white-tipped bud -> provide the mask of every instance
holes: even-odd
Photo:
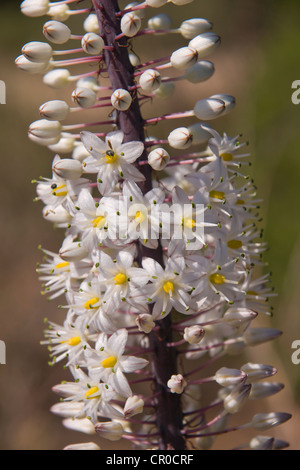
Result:
[[[136,319],[136,323],[138,327],[139,331],[143,332],[147,334],[150,333],[155,326],[155,321],[154,323],[152,315],[148,314],[139,314]]]
[[[197,50],[199,58],[203,58],[210,54],[215,49],[219,46],[221,41],[219,36],[214,33],[210,32],[208,32],[199,35],[193,38],[189,43],[189,47],[191,47]]]
[[[250,440],[249,446],[251,449],[258,450],[280,450],[285,448],[289,446],[289,443],[285,441],[268,436],[257,436]]]
[[[96,93],[99,91],[99,84],[97,78],[93,77],[82,77],[84,78],[80,78],[77,82],[77,86],[78,88],[83,87],[81,88],[86,88],[90,89]]]
[[[241,384],[237,386],[236,386],[229,395],[227,395],[223,402],[224,408],[228,413],[233,414],[238,413],[247,400],[249,396],[251,389],[251,385],[249,384]]]
[[[207,99],[203,99],[198,101],[195,105],[194,108],[194,112],[197,118],[201,120],[210,120],[214,119],[220,115],[222,114],[222,113],[225,109],[225,104],[222,100],[218,99],[208,98]]]
[[[63,425],[68,429],[75,431],[81,432],[85,434],[91,435],[95,435],[95,431],[94,424],[88,418],[78,419],[68,418],[62,421]]]
[[[97,15],[93,13],[92,13],[87,16],[83,23],[83,27],[86,32],[90,32],[94,33],[99,34],[99,25]]]
[[[62,127],[59,121],[49,121],[45,119],[44,119],[33,122],[29,127],[29,135],[31,135],[38,138],[45,139],[49,139],[53,138],[60,137]]]
[[[176,374],[178,375],[172,375],[170,379],[168,380],[167,384],[168,388],[170,388],[171,393],[181,394],[184,390],[187,384],[187,383],[181,374]]]
[[[127,13],[122,17],[120,26],[123,34],[128,37],[132,37],[136,35],[140,29],[141,27],[141,18],[133,12],[129,12],[131,13]]]
[[[254,400],[259,399],[267,398],[268,397],[278,393],[282,390],[284,386],[282,383],[276,382],[259,382],[253,384],[249,398]]]
[[[198,344],[201,342],[205,335],[205,331],[203,328],[198,325],[192,325],[194,326],[186,327],[184,330],[184,334],[183,336],[184,340],[190,344]]]
[[[158,8],[164,5],[169,1],[167,0],[145,0],[147,5],[155,8]]]
[[[92,55],[96,55],[100,54],[103,50],[104,45],[104,41],[101,36],[97,35],[96,33],[90,32],[84,35],[81,41],[82,48],[87,54]]]
[[[47,13],[49,9],[49,0],[25,0],[21,3],[20,7],[23,14],[30,17],[39,17],[47,14]]]
[[[223,367],[217,371],[214,377],[215,381],[220,385],[224,387],[233,386],[237,385],[244,381],[246,378],[246,374],[242,371],[238,369],[232,369],[225,367]]]
[[[33,42],[28,43],[23,46],[22,51],[23,55],[29,60],[33,62],[44,63],[48,62],[52,56],[53,52],[52,47],[47,43],[35,41],[31,41]]]
[[[80,414],[84,406],[82,402],[61,402],[53,405],[50,409],[51,412],[56,415],[67,418],[71,418],[75,416],[76,415]]]
[[[50,222],[54,224],[61,225],[65,225],[70,223],[72,219],[72,216],[61,206],[55,207],[55,209],[51,206],[46,205],[43,209],[43,217]]]
[[[153,17],[148,20],[148,28],[153,30],[157,30],[170,29],[172,25],[172,21],[170,16],[166,14],[162,13],[157,15]]]
[[[197,145],[202,144],[206,142],[211,138],[211,134],[205,129],[203,128],[201,123],[197,122],[187,127],[189,128],[187,129],[191,132],[193,139],[193,145]],[[211,127],[209,126],[206,124],[207,127]]]
[[[131,52],[130,51],[129,56],[130,63],[133,67],[137,67],[140,63],[140,60],[138,56],[135,53]]]
[[[136,395],[129,397],[126,402],[124,408],[124,414],[126,418],[130,418],[138,414],[143,412],[144,404],[144,402],[139,396]]]
[[[174,93],[175,89],[175,85],[174,83],[170,81],[171,82],[161,82],[160,87],[153,91],[153,93],[159,98],[164,99],[169,97]]]
[[[125,111],[129,109],[131,105],[132,101],[132,99],[131,95],[127,90],[123,89],[117,89],[112,93],[111,98],[111,103],[114,108],[120,111]]]
[[[203,18],[190,18],[192,19],[185,20],[181,25],[179,29],[182,36],[187,39],[192,39],[198,35],[205,33],[211,30],[212,28],[212,23],[209,21]]]
[[[52,168],[52,171],[58,176],[64,179],[70,180],[74,180],[80,178],[82,174],[82,165],[80,161],[72,159],[67,158],[65,159],[60,159],[56,161],[55,162]]]
[[[96,433],[100,435],[100,437],[113,441],[116,441],[120,439],[124,433],[124,430],[120,422],[111,421],[111,422],[96,423],[95,428]]]
[[[159,171],[163,170],[166,166],[170,159],[170,156],[166,150],[162,148],[156,148],[149,153],[148,158],[148,162],[151,167],[155,170]]]
[[[72,154],[72,158],[81,162],[86,158],[90,155],[89,154],[87,150],[83,144],[82,143],[78,143],[75,147]]]
[[[44,83],[52,88],[56,89],[60,89],[65,87],[69,84],[70,78],[70,72],[66,69],[58,69],[56,70],[52,70],[46,74],[43,78]]]
[[[266,430],[272,427],[274,427],[281,424],[285,422],[291,418],[291,415],[287,413],[279,412],[272,412],[270,413],[265,413],[267,414],[262,413],[256,414],[253,418],[251,422],[252,427],[256,429],[262,430]]]
[[[62,4],[60,5],[55,5],[51,6],[49,10],[48,15],[52,17],[53,20],[59,21],[63,22],[69,19],[70,15],[70,10],[66,4]]]
[[[82,108],[86,109],[91,107],[95,105],[97,100],[97,96],[95,92],[89,88],[77,87],[72,93],[72,98],[73,102]]]
[[[245,343],[249,346],[255,346],[275,339],[279,337],[282,333],[280,330],[271,328],[262,328],[258,327],[260,328],[251,328],[247,329],[243,336]]]
[[[44,73],[51,67],[49,62],[41,63],[37,62],[33,62],[27,59],[24,55],[20,55],[20,56],[16,58],[15,63],[18,68],[23,71],[34,74],[37,73]]]
[[[46,22],[43,27],[43,33],[46,38],[47,39],[51,42],[55,44],[63,44],[67,42],[69,40],[71,36],[71,32],[70,28],[66,25],[64,23],[53,20]]]
[[[185,77],[189,82],[194,83],[199,83],[207,80],[213,75],[215,70],[214,65],[212,62],[206,61],[201,61],[197,62],[191,67],[186,70]]]
[[[257,313],[252,310],[245,308],[236,308],[232,307],[228,309],[224,315],[223,320],[229,325],[233,327],[237,327],[245,323],[247,323],[253,320],[257,315]]]
[[[178,6],[180,6],[188,4],[194,1],[195,0],[171,0],[172,3]]]
[[[29,133],[28,132],[28,136],[31,141],[39,145],[48,147],[53,145],[57,144],[61,137],[62,136],[58,135],[54,137],[44,138],[46,137],[39,137],[33,134]]]
[[[68,262],[74,262],[79,261],[83,259],[88,256],[88,251],[78,242],[74,242],[69,244],[64,248],[62,248],[59,252],[60,257],[64,260]]]
[[[159,88],[159,87],[161,83],[161,76],[159,72],[153,69],[148,69],[140,76],[139,83],[142,89],[143,90],[149,92],[153,91]]]
[[[269,365],[252,363],[247,363],[247,364],[242,365],[241,370],[247,374],[247,382],[251,383],[266,378],[270,377],[276,374],[277,370],[273,367]]]
[[[179,149],[184,149],[188,148],[192,145],[193,139],[192,135],[188,128],[182,127],[175,129],[169,134],[168,139],[169,145],[174,148]]]
[[[52,100],[54,101],[49,101],[40,106],[39,110],[40,116],[44,119],[57,121],[61,121],[65,119],[68,116],[70,109],[68,105],[65,101],[59,100]]]
[[[47,146],[51,151],[57,154],[67,154],[73,152],[76,142],[76,140],[72,134],[68,133],[63,133],[62,132],[60,140],[55,144]]]
[[[77,451],[81,450],[90,451],[97,450],[101,450],[101,449],[98,445],[93,442],[87,442],[89,443],[85,443],[71,444],[63,448],[65,449],[62,450],[73,450]]]
[[[185,69],[186,69],[192,66],[197,62],[198,58],[198,55],[197,50],[191,47],[183,47],[173,52],[170,59],[171,65],[175,68],[180,70]]]

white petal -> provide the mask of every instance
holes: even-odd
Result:
[[[125,155],[122,155],[123,159],[127,161],[127,163],[131,163],[135,162],[137,158],[139,158],[142,154],[144,150],[144,145],[142,142],[134,141],[133,142],[129,142],[122,145],[120,150]]]

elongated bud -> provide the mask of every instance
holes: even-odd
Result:
[[[68,262],[74,262],[79,261],[85,258],[88,254],[87,250],[79,243],[78,242],[74,242],[63,248],[62,247],[60,251],[59,252],[60,257],[64,260]]]
[[[281,424],[285,422],[291,418],[291,415],[287,413],[277,412],[272,412],[270,413],[265,413],[267,414],[262,413],[256,414],[253,418],[251,422],[252,427],[256,429],[262,430],[266,430],[272,427],[274,427]]]
[[[46,38],[46,39],[55,44],[63,44],[67,42],[70,38],[71,36],[71,32],[70,28],[66,25],[64,23],[53,20],[46,22],[43,27],[43,33]]]
[[[279,337],[282,333],[280,330],[271,328],[251,328],[247,329],[243,336],[245,341],[247,345],[251,346],[255,346],[263,343],[269,341],[273,340]]]
[[[82,108],[89,108],[95,105],[95,104],[97,100],[97,94],[92,90],[88,88],[78,87],[72,92],[72,98],[73,102]]]
[[[99,34],[99,25],[97,15],[93,13],[92,13],[87,16],[83,23],[83,27],[86,32],[90,32],[94,33]]]
[[[215,70],[214,65],[212,62],[206,61],[200,61],[195,63],[192,67],[188,68],[185,73],[185,79],[192,83],[199,83],[207,80],[213,75]]]
[[[136,319],[136,323],[138,327],[139,331],[143,332],[147,334],[150,333],[155,326],[155,321],[154,323],[152,315],[148,314],[139,314]]]
[[[182,127],[174,130],[170,133],[168,137],[168,141],[171,147],[178,149],[182,149],[189,148],[192,144],[193,138],[191,133],[188,128]]]
[[[33,62],[44,63],[48,62],[52,56],[53,52],[52,47],[47,43],[34,41],[29,43],[28,43],[23,46],[22,51],[23,55],[29,60]]]
[[[58,5],[52,4],[52,5],[49,10],[48,15],[52,17],[53,20],[57,20],[58,21],[63,22],[68,20],[70,16],[70,10],[66,4],[62,4]]]
[[[212,28],[212,23],[209,21],[203,18],[194,18],[183,21],[179,29],[182,36],[187,39],[192,39],[198,35],[205,33],[211,30]]]
[[[257,313],[251,310],[244,308],[229,308],[224,315],[223,320],[229,325],[233,327],[237,327],[254,319],[257,315]]]
[[[119,422],[112,421],[110,422],[96,423],[95,428],[96,433],[100,435],[100,437],[113,441],[116,441],[120,439],[124,433],[124,430],[122,426]]]
[[[43,213],[43,217],[50,222],[59,225],[65,225],[70,223],[72,219],[72,216],[61,206],[59,206],[54,209],[50,206],[45,206],[42,211]]]
[[[92,55],[96,55],[100,54],[103,50],[104,44],[104,40],[98,35],[92,32],[89,32],[84,35],[81,42],[82,47],[84,51],[88,54]]]
[[[168,380],[167,384],[168,388],[170,388],[171,393],[181,394],[184,390],[187,384],[187,383],[181,374],[176,374],[178,375],[172,375],[170,379]]]
[[[145,0],[147,5],[148,5],[152,7],[156,8],[160,7],[164,5],[169,1],[167,0]]]
[[[189,43],[189,47],[190,47],[197,50],[199,58],[203,58],[210,54],[215,49],[220,45],[220,37],[214,33],[210,32],[208,32],[199,35],[193,38]]]
[[[56,175],[64,179],[73,180],[80,178],[82,174],[82,164],[77,160],[70,159],[64,158],[66,159],[60,159],[53,164],[52,170]]]
[[[80,88],[86,88],[90,89],[96,93],[98,92],[99,88],[99,84],[97,78],[93,77],[81,77],[77,82],[77,87]]]
[[[236,105],[236,101],[234,97],[230,95],[226,94],[214,94],[216,95],[212,95],[210,98],[223,100],[222,101],[225,103],[225,109],[222,113],[222,116],[226,114],[232,110],[235,106]]]
[[[57,143],[48,146],[49,149],[53,152],[59,154],[64,154],[71,153],[74,149],[76,142],[76,140],[73,134],[63,133],[61,133],[61,137]]]
[[[39,138],[46,139],[52,138],[55,137],[60,137],[61,129],[62,129],[61,125],[59,121],[49,121],[45,119],[44,119],[33,122],[29,127],[29,134]]]
[[[275,368],[269,365],[261,364],[249,363],[242,365],[241,370],[247,374],[247,381],[251,383],[259,380],[273,376],[277,371]]]
[[[15,63],[20,70],[30,73],[34,74],[37,73],[44,73],[51,67],[49,63],[49,62],[42,63],[38,62],[33,62],[27,59],[24,55],[20,55],[20,56],[16,58]]]
[[[192,66],[197,62],[198,58],[198,53],[196,49],[191,47],[182,47],[174,52],[171,56],[170,61],[172,66],[177,69],[182,70],[182,69],[186,69]]]
[[[70,76],[70,72],[66,69],[61,69],[57,70],[52,70],[45,75],[44,74],[43,81],[44,83],[52,88],[56,89],[60,89],[66,87],[69,83]]]
[[[207,99],[203,99],[198,101],[195,105],[194,110],[194,112],[197,118],[201,120],[209,120],[214,119],[220,115],[225,109],[225,104],[222,100],[218,99],[208,98]]]
[[[66,418],[68,419],[63,420],[63,425],[68,429],[75,431],[81,432],[85,434],[92,435],[96,434],[95,433],[95,429],[93,424],[90,420],[86,418],[80,419]]]
[[[111,103],[114,108],[120,111],[125,111],[129,109],[131,105],[132,101],[132,98],[130,94],[127,90],[121,89],[116,89],[111,96]]]
[[[242,371],[238,369],[233,369],[225,367],[223,367],[217,371],[214,377],[215,381],[220,385],[224,387],[232,386],[235,385],[239,384],[245,380],[246,378],[246,374]]]
[[[196,123],[189,126],[188,125],[188,129],[192,135],[193,141],[193,145],[196,145],[201,144],[206,142],[211,138],[211,134],[205,129],[203,128],[201,123]],[[206,124],[206,127],[211,127]]]
[[[167,29],[171,28],[172,24],[172,21],[169,15],[162,13],[163,14],[159,14],[153,17],[148,20],[148,28],[151,29]]]
[[[64,101],[60,100],[52,100],[54,101],[49,101],[40,106],[39,111],[42,118],[44,119],[56,121],[61,121],[65,119],[68,115],[70,111],[69,105]]]
[[[260,382],[252,384],[251,392],[249,398],[254,400],[266,398],[275,394],[279,392],[283,389],[284,385],[282,383],[276,382]]]
[[[126,402],[124,408],[124,414],[126,418],[131,418],[131,417],[143,412],[144,404],[144,402],[139,396],[136,395],[129,397]]]
[[[204,337],[205,335],[205,330],[201,327],[197,325],[192,325],[194,326],[186,327],[184,330],[184,334],[183,336],[184,340],[190,344],[199,344]]]
[[[161,76],[159,72],[155,70],[151,69],[148,69],[140,76],[139,83],[142,89],[149,92],[156,90],[160,86],[161,82]]]
[[[148,158],[148,162],[151,167],[155,170],[159,171],[163,170],[166,166],[170,159],[170,156],[166,150],[162,148],[157,148],[155,149],[149,153]]]
[[[136,54],[131,51],[130,53],[129,51],[129,59],[130,63],[133,67],[137,67],[140,63],[140,59],[139,58]]]
[[[90,451],[97,450],[101,450],[101,449],[98,445],[93,442],[89,442],[85,443],[71,444],[63,448],[65,449],[62,450],[73,450],[77,451],[81,450]]]
[[[56,415],[67,418],[71,418],[81,413],[83,407],[83,403],[79,402],[61,402],[54,404],[50,409],[51,412]]]
[[[21,4],[21,10],[24,15],[31,17],[39,17],[44,15],[48,13],[49,7],[49,0],[24,0]]]
[[[278,439],[273,438],[269,436],[257,436],[250,440],[249,446],[251,449],[258,450],[270,449],[275,450],[280,450],[285,448],[289,446],[289,445],[290,444],[285,441]]]
[[[87,150],[83,144],[81,143],[80,143],[75,146],[75,147],[72,154],[72,158],[81,162],[88,156],[89,156],[89,154]]]
[[[133,12],[129,12],[131,13],[127,13],[122,17],[120,26],[123,34],[128,37],[132,37],[136,35],[140,29],[141,27],[141,18]]]
[[[224,400],[223,405],[224,403],[224,408],[228,413],[233,414],[237,413],[243,407],[249,396],[251,388],[251,384],[241,384],[236,387],[233,390]]]

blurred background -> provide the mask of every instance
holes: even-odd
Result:
[[[250,360],[274,365],[279,371],[275,379],[286,384],[281,393],[259,405],[256,411],[282,411],[292,413],[294,418],[270,433],[290,442],[290,449],[300,449],[300,440],[297,434],[300,422],[300,365],[294,365],[291,360],[291,344],[296,339],[300,340],[299,283],[300,244],[299,189],[300,165],[300,107],[291,103],[292,81],[300,80],[299,27],[300,4],[298,0],[201,0],[196,0],[191,4],[181,8],[167,7],[165,11],[172,14],[175,26],[189,17],[205,17],[214,23],[214,31],[222,37],[221,47],[210,59],[215,63],[216,73],[208,82],[190,88],[179,83],[176,98],[171,106],[161,102],[160,113],[191,109],[195,101],[216,93],[228,93],[237,97],[237,107],[229,115],[212,123],[217,130],[233,136],[241,133],[248,142],[253,164],[250,170],[258,188],[258,196],[265,200],[261,207],[265,239],[271,245],[266,257],[273,275],[273,283],[278,296],[274,301],[274,315],[272,319],[262,318],[262,325],[283,329],[284,335],[273,343],[250,349]],[[48,367],[48,350],[39,344],[43,334],[45,317],[61,323],[63,313],[57,310],[55,302],[49,304],[40,294],[40,283],[35,272],[35,264],[42,259],[37,248],[39,244],[48,249],[58,251],[64,234],[44,221],[41,214],[42,204],[33,202],[35,187],[30,181],[41,176],[49,177],[53,154],[47,149],[30,142],[27,136],[28,125],[39,118],[38,107],[49,99],[61,99],[64,92],[56,92],[43,85],[40,76],[26,74],[15,67],[14,60],[20,53],[23,44],[33,40],[44,40],[41,30],[46,18],[29,19],[19,12],[19,1],[1,0],[0,31],[0,77],[7,85],[6,105],[0,105],[0,120],[1,177],[0,192],[1,209],[0,252],[1,262],[0,339],[5,341],[7,350],[7,365],[0,365],[0,449],[60,449],[70,443],[83,441],[82,436],[62,428],[61,419],[49,413],[49,409],[58,399],[51,391],[51,387],[67,377],[61,366]],[[156,57],[180,44],[180,38],[174,36],[157,44]],[[217,448],[226,448],[232,436],[219,440]],[[141,40],[137,49],[141,53],[147,46],[147,40]],[[126,444],[115,443],[112,448],[125,448]]]

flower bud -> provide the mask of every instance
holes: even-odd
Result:
[[[131,13],[127,13],[122,17],[120,26],[123,34],[128,37],[132,37],[136,35],[140,29],[141,25],[141,18],[133,12],[129,12]]]
[[[60,139],[60,135],[55,136],[46,138],[44,137],[39,137],[33,134],[29,133],[28,136],[30,140],[40,145],[49,147],[50,146],[57,144]]]
[[[155,149],[149,153],[148,158],[148,162],[151,167],[155,170],[159,171],[163,170],[166,166],[170,159],[170,156],[166,150],[162,148],[157,148]]]
[[[20,70],[34,74],[35,73],[45,73],[50,67],[50,66],[49,62],[42,63],[38,62],[33,62],[27,59],[24,55],[20,55],[20,56],[16,58],[15,63],[16,65]]]
[[[140,76],[139,83],[141,87],[144,91],[150,92],[157,89],[160,86],[161,82],[161,76],[159,72],[153,69],[148,69]]]
[[[184,390],[187,384],[187,382],[186,382],[181,374],[176,374],[178,375],[172,375],[170,379],[168,380],[167,385],[170,389],[171,393],[181,394]]]
[[[241,325],[242,324],[252,321],[257,315],[257,313],[251,310],[244,308],[229,308],[224,315],[223,320],[229,325],[233,327],[237,327]]]
[[[155,8],[158,8],[164,5],[169,1],[167,0],[145,0],[147,5]]]
[[[84,19],[83,26],[84,30],[89,33],[90,32],[94,33],[99,34],[99,25],[97,15],[93,13],[92,13],[90,14],[89,14],[85,20]]]
[[[54,101],[49,101],[40,106],[39,110],[40,114],[40,116],[44,119],[57,121],[61,121],[64,120],[68,116],[70,109],[68,105],[65,101],[57,100],[52,100]]]
[[[119,422],[112,421],[110,422],[98,422],[95,426],[95,430],[97,434],[104,438],[112,441],[116,441],[120,439],[124,433],[124,430],[122,426]]]
[[[86,88],[90,89],[96,93],[97,93],[99,89],[99,85],[98,80],[94,77],[82,77],[84,78],[80,78],[77,82],[77,86],[78,88],[83,87],[81,88]]]
[[[185,79],[192,83],[199,83],[207,80],[213,75],[215,70],[214,65],[212,62],[206,61],[200,61],[195,63],[192,67],[188,68],[185,73]]]
[[[140,60],[138,56],[135,53],[131,52],[130,51],[129,56],[130,64],[134,67],[138,66],[140,64]]]
[[[220,115],[225,109],[225,104],[222,100],[210,98],[206,98],[208,99],[203,99],[198,101],[195,105],[194,108],[194,112],[197,118],[201,120],[209,120],[214,119]]]
[[[43,81],[44,83],[52,88],[56,89],[60,89],[68,85],[69,83],[70,76],[70,72],[66,69],[56,69],[58,70],[53,70],[49,72],[43,77]]]
[[[47,43],[34,41],[29,43],[28,43],[23,46],[22,51],[23,55],[29,60],[33,62],[44,63],[48,62],[52,56],[53,52],[52,47]]]
[[[247,384],[241,384],[237,386],[232,390],[232,391],[224,400],[223,404],[226,411],[231,414],[234,414],[240,411],[240,410],[243,406],[247,400],[249,396],[251,388],[251,385]]]
[[[169,97],[173,94],[175,90],[175,86],[173,82],[161,82],[160,87],[153,91],[153,93],[159,98],[164,99]]]
[[[33,122],[29,127],[29,134],[36,137],[44,139],[49,139],[57,137],[60,137],[60,135],[62,127],[59,121],[49,121],[45,119],[44,119]]]
[[[250,441],[249,446],[251,449],[258,450],[267,450],[265,449],[271,450],[269,449],[276,450],[280,450],[284,448],[290,446],[288,445],[290,444],[285,441],[267,436],[256,436]]]
[[[104,41],[101,36],[98,35],[92,32],[87,32],[83,37],[81,41],[82,49],[88,54],[92,55],[96,55],[100,54],[103,50],[104,45]]]
[[[197,325],[192,325],[194,326],[186,327],[184,330],[184,334],[183,336],[184,340],[190,344],[199,344],[204,337],[205,333],[205,330],[201,327]]]
[[[73,159],[78,160],[81,162],[86,158],[90,155],[89,154],[87,150],[83,144],[81,143],[77,143],[73,151],[72,156]]]
[[[206,142],[211,138],[211,134],[205,129],[202,127],[202,123],[196,123],[189,126],[188,125],[188,129],[191,133],[193,138],[193,145],[195,145],[202,144]],[[209,126],[205,125],[208,127],[211,127]]]
[[[195,0],[171,0],[172,3],[178,6],[180,6],[188,4],[194,1]]]
[[[205,33],[211,30],[212,28],[212,23],[209,21],[205,19],[201,18],[190,18],[192,19],[185,20],[181,25],[179,29],[182,36],[187,39],[192,39],[198,35]]]
[[[144,402],[139,396],[136,395],[129,397],[126,402],[124,408],[124,414],[126,418],[130,418],[138,414],[143,412],[144,404]]]
[[[66,133],[62,133],[61,136],[60,140],[55,144],[51,145],[48,146],[49,149],[54,152],[60,154],[64,154],[71,153],[74,149],[74,145],[75,147],[76,140],[73,135],[73,134]]]
[[[270,377],[276,374],[277,370],[271,366],[263,364],[247,363],[247,364],[242,365],[241,370],[247,374],[247,382],[251,383],[262,379]]]
[[[72,262],[80,261],[81,260],[88,256],[88,251],[78,242],[74,242],[69,244],[64,248],[62,248],[59,252],[60,257],[65,261]]]
[[[120,111],[125,111],[129,109],[131,105],[132,102],[132,98],[130,94],[127,90],[123,89],[117,89],[112,93],[111,98],[111,103],[114,108]]]
[[[43,217],[50,222],[54,224],[60,225],[63,224],[68,224],[72,221],[72,216],[61,206],[59,206],[54,209],[50,206],[45,206],[43,209]]]
[[[193,139],[192,135],[188,128],[182,127],[180,128],[175,129],[169,134],[168,139],[169,145],[174,148],[179,149],[184,149],[188,148],[192,145]]]
[[[172,66],[177,69],[181,70],[182,69],[186,69],[192,66],[197,62],[198,58],[198,55],[197,50],[191,47],[182,47],[174,52],[171,56],[170,61]]]
[[[189,47],[191,47],[197,50],[199,58],[202,58],[207,56],[208,55],[216,48],[220,45],[220,37],[214,33],[210,32],[209,32],[198,35],[189,42]]]
[[[66,4],[56,5],[54,3],[54,5],[50,7],[48,14],[48,15],[52,17],[53,20],[55,20],[63,22],[69,19],[70,14],[70,10]]]
[[[52,170],[55,174],[61,178],[69,180],[74,180],[80,178],[82,174],[82,165],[80,161],[67,158],[65,159],[60,159],[55,162],[52,168]]]
[[[96,444],[92,442],[87,442],[89,443],[85,443],[71,444],[63,448],[65,449],[62,450],[73,450],[77,451],[78,450],[85,450],[89,451],[96,450],[101,450],[101,448]]]
[[[148,28],[151,29],[157,30],[164,29],[170,29],[172,25],[172,21],[169,15],[163,13],[157,15],[153,17],[148,20]]]
[[[63,417],[67,418],[71,418],[77,415],[81,412],[83,407],[83,403],[79,402],[60,402],[53,405],[50,410],[53,414]]]
[[[78,87],[73,91],[72,96],[72,98],[73,102],[82,108],[86,109],[91,107],[94,106],[97,100],[97,96],[95,92],[88,88]]]
[[[71,31],[69,27],[63,23],[56,21],[53,20],[46,22],[43,27],[43,33],[46,38],[47,39],[53,43],[58,44],[63,44],[67,42],[70,38],[71,36]]]
[[[277,382],[259,382],[253,384],[249,398],[254,400],[266,398],[280,392],[283,388],[285,386],[281,383]]]
[[[272,427],[274,427],[281,424],[285,422],[291,418],[291,415],[287,413],[277,412],[273,412],[269,413],[262,413],[256,414],[253,418],[251,422],[251,424],[255,429],[266,430]]]
[[[30,17],[39,17],[47,14],[47,13],[49,9],[49,0],[25,0],[21,3],[20,7],[23,14]]]
[[[246,376],[246,374],[242,371],[238,369],[232,369],[225,367],[223,367],[217,371],[214,377],[215,381],[220,385],[224,387],[226,387],[239,384],[245,380]]]
[[[95,434],[95,430],[94,425],[88,418],[78,419],[68,418],[62,421],[63,425],[68,429],[75,431],[81,432],[85,434],[91,435]]]
[[[222,101],[225,103],[225,109],[222,113],[222,116],[226,114],[230,111],[235,107],[236,101],[234,97],[230,95],[224,94],[217,94],[210,97],[210,98],[223,100]]]
[[[152,315],[148,314],[139,314],[136,319],[136,323],[138,327],[139,331],[143,332],[147,334],[150,333],[155,326],[155,321],[154,323]]]
[[[248,346],[255,346],[275,339],[281,335],[282,331],[276,329],[270,328],[264,328],[258,327],[260,328],[251,328],[247,329],[243,336],[244,340]]]

